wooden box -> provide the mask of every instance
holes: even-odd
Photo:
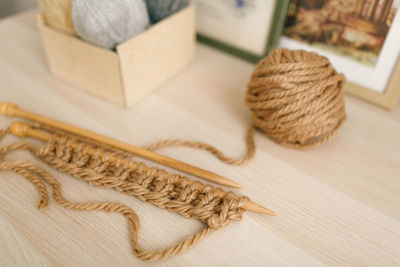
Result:
[[[117,46],[116,52],[100,48],[84,41],[75,36],[68,35],[53,29],[46,25],[42,15],[37,20],[49,65],[52,72],[55,76],[106,100],[124,107],[128,107],[134,104],[184,68],[193,59],[195,46],[195,23],[193,6],[190,6],[153,25],[143,33]]]

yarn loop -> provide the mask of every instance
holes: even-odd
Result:
[[[284,146],[297,149],[307,149],[315,147],[331,139],[346,120],[342,87],[345,80],[344,76],[336,72],[327,58],[312,52],[300,50],[293,51],[282,48],[274,51],[258,63],[248,84],[248,89],[245,102],[250,109],[254,126],[260,129],[275,142]]]

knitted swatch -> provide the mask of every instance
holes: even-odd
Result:
[[[43,209],[48,203],[48,195],[44,181],[52,187],[54,200],[60,205],[69,209],[85,211],[100,211],[120,213],[129,220],[130,238],[134,253],[140,260],[153,261],[168,258],[186,250],[214,231],[236,220],[240,220],[244,211],[242,207],[249,198],[236,196],[231,192],[225,192],[220,189],[194,181],[180,175],[172,175],[159,168],[148,167],[144,164],[129,159],[125,153],[119,153],[106,148],[78,140],[71,136],[58,136],[54,135],[43,147],[39,148],[23,142],[10,145],[0,149],[0,170],[13,171],[23,176],[33,183],[38,190],[41,197],[38,207]],[[168,249],[153,251],[144,251],[138,244],[139,219],[133,210],[125,205],[117,203],[105,202],[75,203],[66,200],[63,196],[59,182],[38,166],[26,161],[4,161],[5,154],[15,150],[28,150],[35,156],[54,168],[100,188],[113,189],[130,196],[134,196],[145,202],[151,203],[161,208],[178,213],[187,218],[193,218],[201,220],[205,225],[203,230]],[[0,131],[0,138],[8,133],[8,130]]]

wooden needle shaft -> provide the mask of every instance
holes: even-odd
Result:
[[[26,123],[18,122],[14,122],[10,127],[11,133],[17,136],[24,137],[33,137],[40,140],[44,141],[48,141],[52,136],[52,135],[46,132],[34,129],[30,124]],[[274,212],[251,201],[247,201],[243,207],[245,210],[260,213],[271,215],[276,215]],[[87,154],[92,155],[95,151],[89,149]],[[118,159],[115,157],[109,157],[111,162],[112,162]],[[164,172],[164,179],[168,179],[168,173]],[[137,165],[133,164],[129,168],[136,169]],[[219,193],[221,198],[226,192],[222,191]],[[123,165],[125,163],[125,159],[119,159]],[[72,144],[72,146],[76,146],[78,144]]]
[[[183,162],[161,155],[149,150],[131,145],[84,129],[34,113],[20,109],[17,105],[5,102],[0,104],[0,112],[5,115],[12,117],[17,116],[32,120],[55,128],[67,132],[96,141],[133,154],[164,165],[196,176],[215,183],[236,188],[242,188],[241,186],[231,180],[211,172]]]

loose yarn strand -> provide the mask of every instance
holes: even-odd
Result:
[[[246,145],[247,151],[245,155],[241,158],[234,158],[228,157],[220,150],[213,146],[206,143],[201,142],[197,141],[191,141],[181,140],[177,139],[165,140],[146,146],[145,148],[152,151],[167,147],[182,146],[187,147],[204,150],[209,152],[215,156],[224,163],[237,166],[244,165],[250,161],[254,157],[255,153],[254,131],[254,127],[252,126],[247,130],[246,141]]]

